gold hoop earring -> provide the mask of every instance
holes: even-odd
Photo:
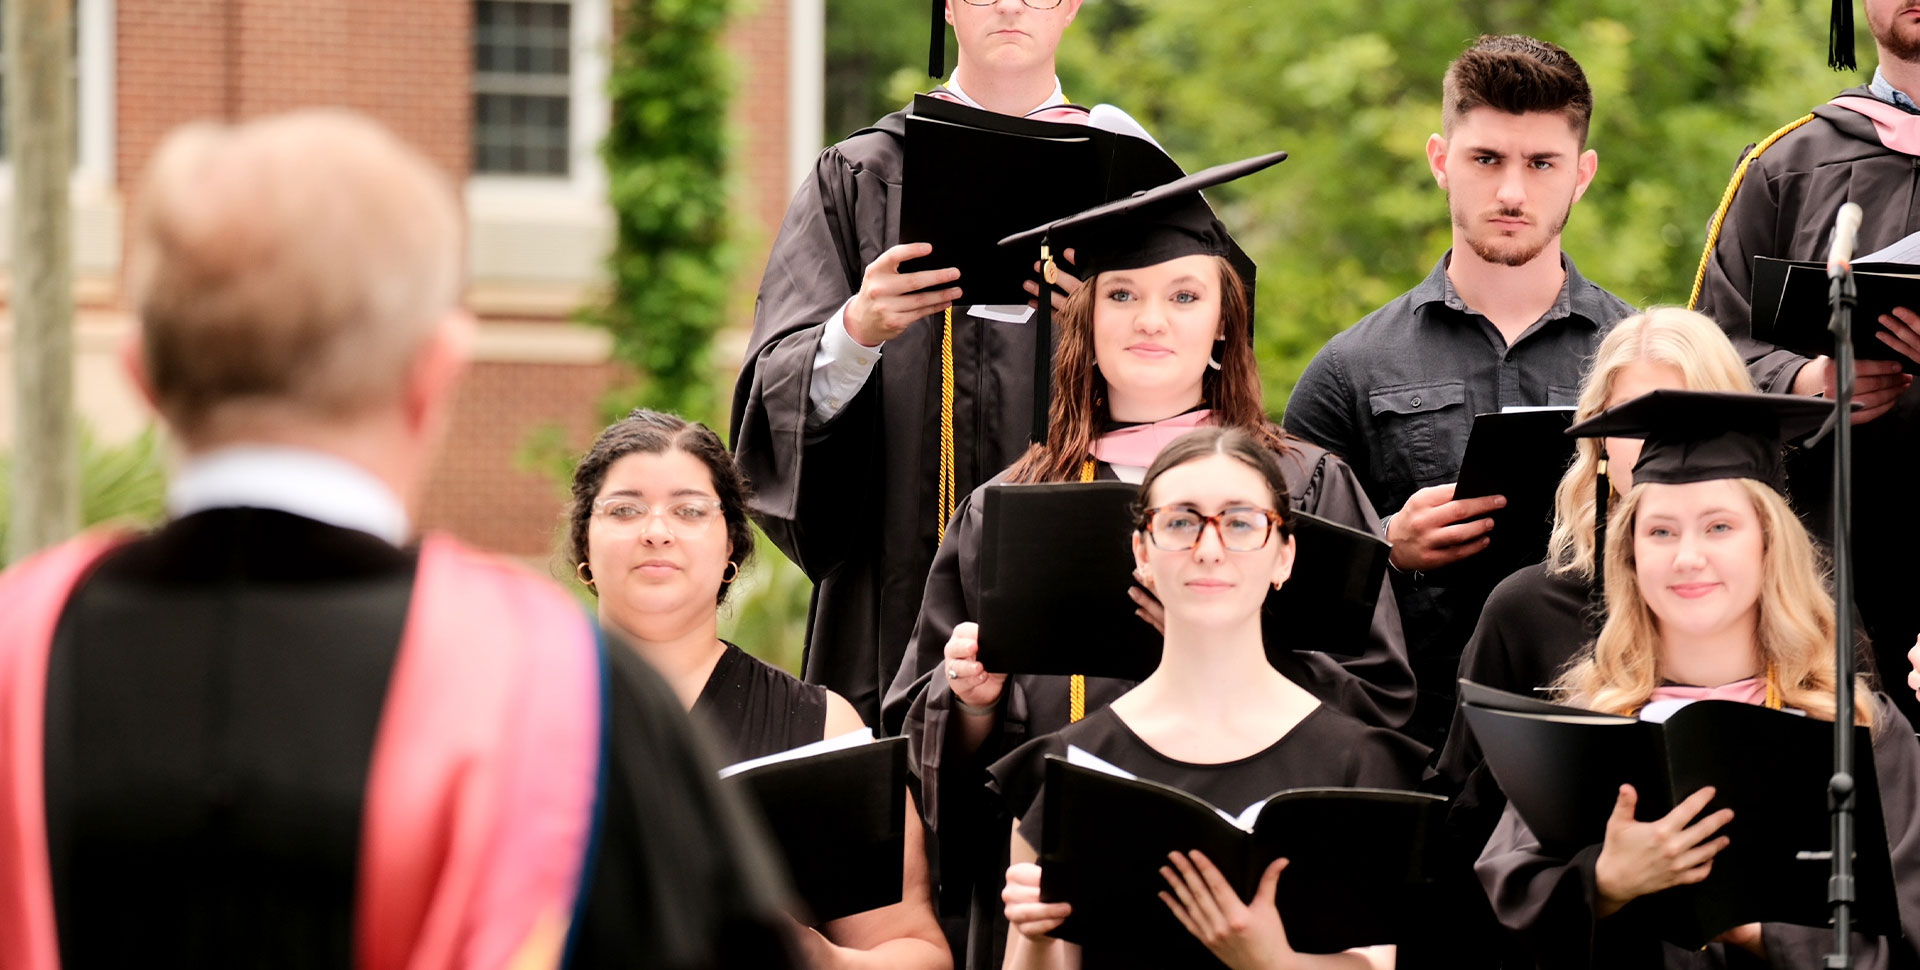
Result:
[[[590,588],[594,587],[595,583],[588,561],[580,561],[576,567],[576,578],[581,584]]]
[[[730,560],[727,564],[728,571],[723,572],[722,583],[724,586],[730,584],[737,578],[739,571],[738,564]]]

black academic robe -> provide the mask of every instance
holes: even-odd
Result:
[[[283,512],[236,508],[200,512],[107,552],[71,592],[54,628],[45,681],[44,783],[47,851],[61,962],[68,967],[140,965],[356,967],[356,896],[362,887],[370,766],[413,603],[419,551]],[[786,966],[783,878],[755,828],[715,783],[714,763],[663,682],[629,649],[603,650],[602,781],[591,855],[586,855],[572,927],[575,964],[693,968]],[[459,807],[455,793],[444,794],[447,812]]]
[[[955,625],[979,615],[977,596],[983,516],[981,493],[977,490],[963,501],[927,577],[921,611],[911,647],[889,692],[885,710],[888,726],[901,722],[910,740],[910,759],[922,787],[921,805],[935,850],[942,912],[951,914],[964,905],[970,883],[976,888],[974,933],[991,924],[980,919],[994,913],[1005,862],[1004,820],[979,788],[985,767],[1027,741],[1069,725],[1069,677],[1013,674],[1006,680],[997,728],[971,758],[953,749],[954,696],[944,674],[944,647]],[[1411,715],[1415,693],[1392,591],[1384,580],[1368,642],[1359,657],[1341,657],[1305,650],[1291,654],[1283,673],[1331,706],[1370,724],[1398,728]],[[1378,521],[1356,478],[1341,459],[1310,443],[1294,440],[1281,461],[1293,507],[1332,521],[1378,534]],[[1132,681],[1088,676],[1086,680],[1085,713],[1098,711],[1135,686]],[[997,966],[999,949],[982,947],[976,937],[969,956],[970,966]],[[1115,480],[1110,465],[1098,464],[1096,478]]]
[[[1867,213],[1859,232],[1857,252],[1868,253],[1920,230],[1920,159],[1884,148],[1868,118],[1850,110],[1823,105],[1813,110],[1814,119],[1789,133],[1756,158],[1729,205],[1708,263],[1696,308],[1715,318],[1744,356],[1757,386],[1768,393],[1787,393],[1805,358],[1751,339],[1750,298],[1753,259],[1758,256],[1824,261],[1837,208],[1846,201],[1860,202]],[[1877,666],[1889,673],[1889,685],[1897,688],[1908,665],[1904,655],[1920,631],[1920,598],[1910,593],[1920,569],[1911,553],[1920,542],[1920,529],[1908,511],[1913,483],[1920,480],[1920,389],[1910,390],[1887,415],[1854,429],[1853,569],[1856,605],[1874,645]],[[1789,492],[1811,531],[1822,537],[1831,537],[1833,454],[1830,437],[1825,444],[1789,455]],[[1909,720],[1920,720],[1920,704],[1908,690],[1890,691]],[[1877,327],[1873,320],[1856,319],[1855,327]],[[1871,97],[1864,87],[1843,93]]]
[[[1571,575],[1552,572],[1542,563],[1517,571],[1496,585],[1487,599],[1461,659],[1459,676],[1486,686],[1530,696],[1553,681],[1562,667],[1594,637],[1589,615],[1592,590],[1587,582]],[[1454,891],[1439,894],[1449,912],[1437,922],[1450,928],[1449,938],[1434,948],[1425,943],[1402,949],[1402,966],[1500,966],[1504,947],[1507,965],[1517,965],[1471,870],[1499,820],[1506,800],[1457,704],[1447,741],[1426,784],[1427,790],[1453,798],[1447,822],[1448,868],[1444,877]]]
[[[882,693],[895,675],[918,613],[924,581],[938,541],[942,320],[929,316],[887,344],[862,390],[817,433],[806,431],[812,368],[825,324],[838,326],[840,308],[858,291],[866,265],[899,241],[905,110],[827,149],[792,201],[763,273],[749,348],[736,386],[731,418],[731,442],[743,470],[754,485],[753,514],[772,540],[813,582],[803,676],[846,697],[869,724],[878,724]],[[953,457],[958,494],[966,494],[1024,453],[1031,424],[1033,353],[1031,325],[979,319],[956,307],[953,314],[954,410]]]
[[[1716,942],[1698,950],[1688,950],[1661,941],[1631,904],[1607,919],[1594,918],[1594,870],[1601,846],[1588,846],[1569,859],[1548,854],[1509,804],[1476,868],[1498,917],[1541,968],[1659,967],[1694,970],[1727,967],[1819,967],[1832,942],[1830,928],[1762,923],[1767,958],[1764,963],[1742,948]],[[1854,966],[1860,970],[1920,966],[1920,800],[1920,745],[1909,722],[1894,709],[1886,695],[1876,695],[1884,722],[1876,732],[1872,749],[1895,879],[1898,914],[1904,938],[1854,936]]]

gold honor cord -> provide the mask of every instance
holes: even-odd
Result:
[[[1697,309],[1706,274],[1727,212],[1752,163],[1776,142],[1799,127],[1813,120],[1816,116],[1810,113],[1782,127],[1756,145],[1738,165],[1709,224],[1704,250],[1694,280],[1687,307]]]
[[[940,454],[937,519],[937,541],[943,543],[946,525],[951,518],[957,504],[954,447],[954,395],[955,389],[953,335],[953,311],[950,306],[945,312],[941,349],[942,375],[941,379]]]
[[[1075,674],[1070,676],[1069,691],[1069,714],[1070,722],[1076,722],[1084,718],[1086,705],[1086,684],[1084,675]],[[1083,463],[1080,479],[1083,483],[1095,481],[1096,462],[1090,459]]]

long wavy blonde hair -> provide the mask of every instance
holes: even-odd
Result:
[[[1601,342],[1577,402],[1575,421],[1584,420],[1606,408],[1618,376],[1631,366],[1641,362],[1671,365],[1680,371],[1688,391],[1752,392],[1755,388],[1742,360],[1726,336],[1708,316],[1679,307],[1654,307],[1619,321]],[[1592,580],[1594,559],[1595,487],[1603,444],[1602,438],[1579,438],[1575,458],[1556,490],[1554,526],[1549,539],[1547,560],[1552,571]]]
[[[1834,716],[1834,667],[1835,607],[1826,585],[1827,565],[1784,498],[1767,485],[1746,478],[1737,480],[1753,504],[1763,535],[1763,569],[1758,600],[1757,649],[1785,705],[1831,721]],[[1659,681],[1658,664],[1659,624],[1640,592],[1636,571],[1634,525],[1647,485],[1637,483],[1609,518],[1605,566],[1607,620],[1595,643],[1571,663],[1553,687],[1576,703],[1600,711],[1634,713],[1647,703]],[[1875,725],[1875,706],[1864,678],[1855,678],[1855,721],[1864,725]]]

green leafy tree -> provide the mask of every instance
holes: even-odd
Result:
[[[1709,221],[1740,151],[1862,77],[1825,69],[1826,9],[1790,0],[1699,0],[1682,4],[1650,4],[1640,0],[1496,0],[1440,5],[1393,0],[1364,4],[1327,0],[1250,4],[1235,0],[1089,0],[1061,50],[1061,71],[1071,97],[1080,102],[1111,101],[1137,116],[1189,170],[1282,147],[1293,156],[1274,172],[1216,190],[1209,196],[1259,265],[1258,343],[1270,408],[1278,413],[1301,370],[1327,339],[1426,276],[1451,239],[1444,195],[1429,175],[1423,145],[1440,123],[1441,77],[1450,59],[1481,33],[1525,33],[1559,43],[1581,60],[1596,94],[1589,145],[1600,153],[1598,177],[1572,215],[1563,243],[1584,274],[1633,303],[1684,303]]]
[[[616,216],[616,241],[610,261],[612,297],[595,317],[614,334],[616,356],[640,369],[641,385],[608,404],[608,412],[619,413],[637,404],[704,418],[719,414],[718,391],[711,368],[712,338],[724,324],[733,284],[734,257],[729,241],[727,108],[730,96],[729,65],[720,40],[732,4],[726,0],[627,0],[619,6],[609,82],[612,121],[601,150],[608,174],[609,199]]]

